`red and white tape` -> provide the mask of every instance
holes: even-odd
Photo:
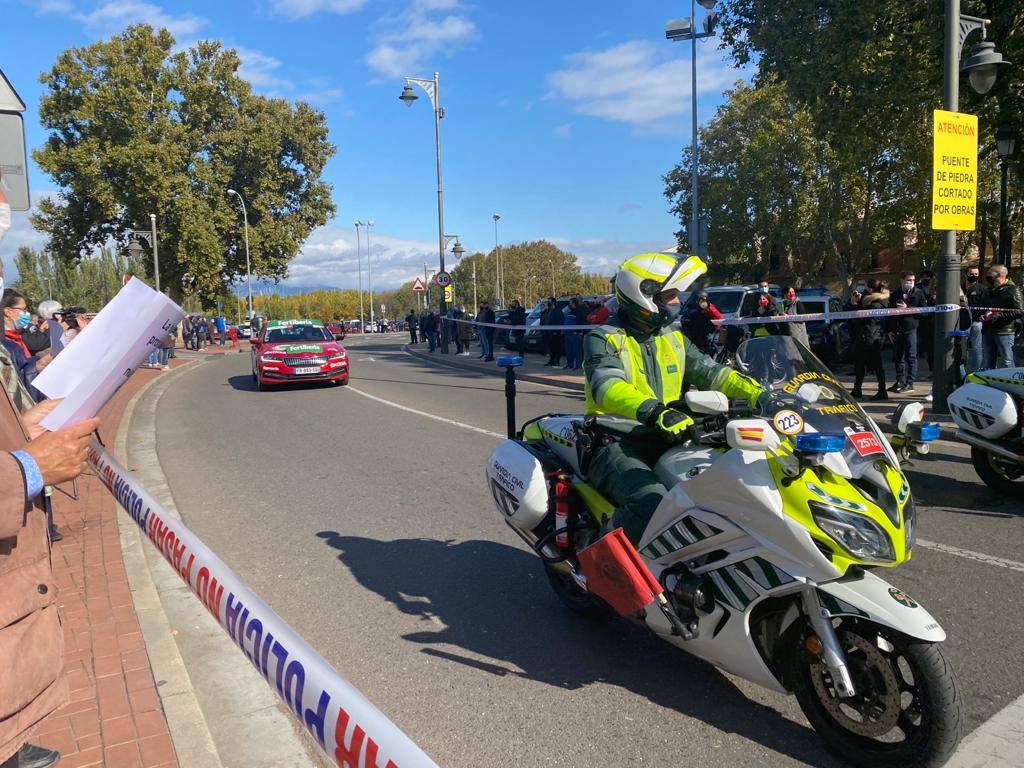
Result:
[[[297,721],[339,768],[439,768],[434,761],[319,655],[190,530],[155,501],[149,492],[95,440],[89,448],[88,461],[98,476],[146,537],[159,551],[287,706]]]

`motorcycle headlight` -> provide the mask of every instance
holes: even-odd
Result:
[[[881,563],[896,561],[892,544],[888,536],[875,522],[864,516],[812,501],[810,507],[813,518],[819,528],[828,535],[847,552],[858,560]]]

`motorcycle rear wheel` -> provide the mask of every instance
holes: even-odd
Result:
[[[859,768],[939,768],[952,756],[963,736],[965,720],[964,704],[956,676],[940,645],[916,640],[871,623],[846,620],[836,630],[849,664],[857,695],[850,700],[836,697],[829,672],[819,658],[802,649],[792,655],[791,681],[802,711],[829,748],[847,762]]]
[[[588,592],[579,587],[571,578],[556,571],[552,566],[545,562],[544,565],[545,573],[553,590],[564,605],[574,612],[589,619],[596,620],[607,620],[612,614],[607,606]]]
[[[972,462],[977,473],[986,485],[999,493],[1024,499],[1024,465],[1014,464],[973,445],[971,451]]]

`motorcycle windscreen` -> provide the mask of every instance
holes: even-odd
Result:
[[[578,559],[587,581],[588,590],[600,598],[622,616],[633,614],[648,606],[662,591],[661,585],[643,562],[638,552],[626,537],[620,527],[580,552]]]

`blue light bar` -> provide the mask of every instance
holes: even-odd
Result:
[[[822,453],[839,452],[843,450],[846,440],[846,435],[831,433],[798,434],[795,441],[795,449],[800,452],[811,453]]]
[[[507,355],[499,358],[496,362],[497,366],[502,367],[517,367],[523,365],[524,360],[521,356],[515,355]]]
[[[919,434],[915,436],[918,441],[925,442],[936,440],[941,436],[941,429],[939,423],[930,422],[920,424],[918,428]]]

